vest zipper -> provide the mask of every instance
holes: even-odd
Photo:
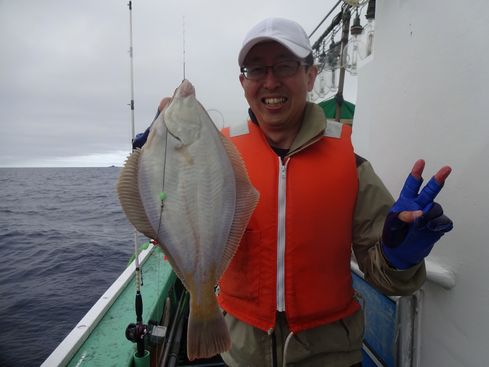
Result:
[[[285,288],[285,266],[284,262],[285,258],[285,251],[286,207],[286,173],[289,160],[287,157],[284,164],[279,156],[278,198],[278,215],[277,238],[277,311],[281,312],[285,311],[285,298],[284,294]]]

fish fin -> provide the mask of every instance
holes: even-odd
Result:
[[[149,221],[143,206],[140,195],[138,181],[138,176],[139,158],[141,153],[141,149],[136,149],[127,159],[118,179],[117,186],[118,197],[124,212],[129,220],[137,230],[152,239],[156,239],[156,234]]]
[[[188,322],[187,345],[187,356],[190,361],[199,358],[209,358],[215,355],[228,351],[231,347],[231,341],[229,332],[222,313],[218,306],[215,294],[211,293],[212,299],[204,304],[196,305],[193,301],[193,297],[191,294],[191,302]]]
[[[224,272],[236,251],[253,212],[259,200],[259,193],[253,186],[250,180],[243,160],[239,152],[232,141],[220,133],[220,137],[232,165],[234,171],[236,182],[236,207],[234,216],[227,243],[224,250],[223,257],[217,273],[218,279]]]

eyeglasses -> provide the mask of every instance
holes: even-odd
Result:
[[[289,61],[282,61],[270,66],[260,65],[254,65],[244,66],[240,68],[241,72],[246,79],[253,80],[260,80],[265,78],[267,74],[268,69],[271,69],[275,77],[279,78],[283,78],[290,77],[296,74],[300,66],[307,66],[309,65],[301,61],[295,60],[291,60]]]

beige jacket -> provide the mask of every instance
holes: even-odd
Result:
[[[363,272],[367,281],[386,295],[407,295],[412,293],[422,285],[426,277],[424,262],[403,271],[394,269],[388,264],[383,256],[379,243],[385,218],[394,200],[380,179],[375,173],[370,163],[360,156],[356,156],[359,187],[353,221],[352,248],[359,266]],[[326,122],[323,111],[318,105],[310,103],[307,105],[302,127],[291,147],[288,156],[292,155],[306,148],[317,140],[323,135]]]

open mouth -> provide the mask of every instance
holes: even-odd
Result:
[[[287,102],[287,98],[285,97],[264,97],[266,98],[262,98],[262,101],[265,105],[270,106],[278,106],[282,105]]]

